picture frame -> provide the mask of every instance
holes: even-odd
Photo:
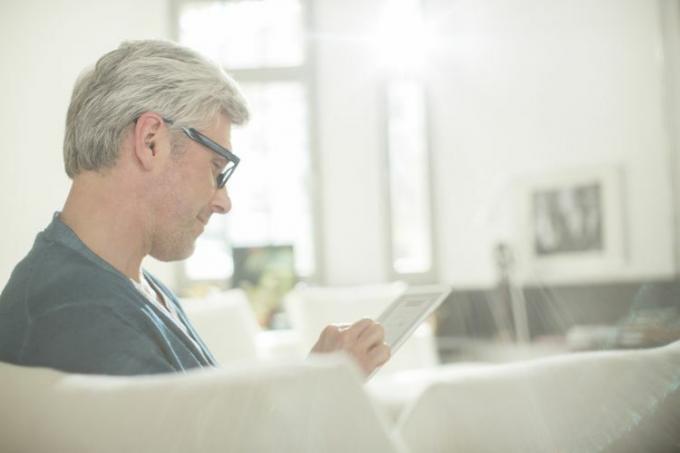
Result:
[[[526,177],[516,184],[517,228],[518,277],[527,284],[584,282],[613,279],[620,272],[627,259],[627,241],[623,191],[624,180],[622,168],[613,165],[588,167],[549,172],[536,176]]]

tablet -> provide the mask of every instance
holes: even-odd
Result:
[[[433,313],[436,308],[444,301],[451,292],[451,287],[444,285],[435,285],[431,286],[418,286],[409,288],[393,302],[389,306],[376,320],[385,328],[385,343],[391,347],[392,354],[394,354],[424,320]]]

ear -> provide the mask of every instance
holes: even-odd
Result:
[[[162,160],[162,156],[159,150],[165,149],[162,145],[167,140],[162,140],[161,136],[161,132],[164,128],[164,122],[161,116],[152,112],[145,112],[139,117],[134,125],[133,134],[133,153],[140,166],[146,170],[152,170]]]

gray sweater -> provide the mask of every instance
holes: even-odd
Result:
[[[128,278],[89,250],[68,226],[60,221],[57,212],[50,225],[38,235],[30,252],[15,268],[0,297],[0,361],[21,365],[48,367],[70,372],[117,375],[133,375],[183,371],[188,369],[215,365],[214,359],[187,319],[175,295],[159,281],[147,273],[143,274],[164,293],[166,301],[175,305],[180,319],[187,329],[188,335],[137,290]]]

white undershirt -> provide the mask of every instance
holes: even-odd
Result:
[[[143,295],[155,306],[162,312],[168,316],[189,338],[191,338],[186,327],[180,319],[175,308],[173,303],[166,300],[161,290],[155,291],[151,285],[143,275],[141,279],[141,284],[131,278],[130,280],[138,291]]]

